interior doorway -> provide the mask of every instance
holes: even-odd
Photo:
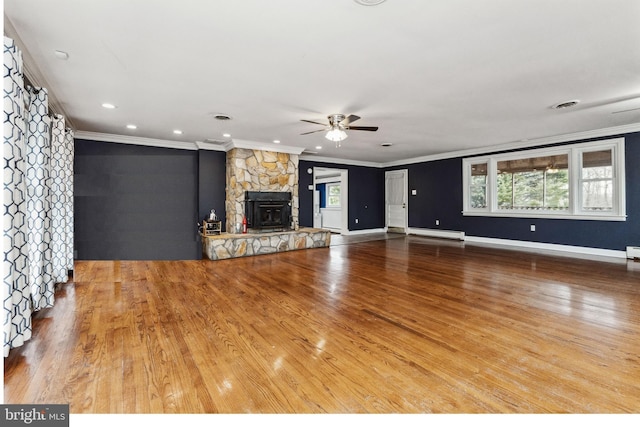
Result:
[[[408,170],[404,169],[403,170],[389,171],[385,172],[385,200],[386,226],[388,232],[407,233],[408,229],[408,211],[407,207],[408,195]]]
[[[317,167],[314,167],[313,172],[314,181],[313,214],[313,227],[327,229],[335,233],[348,234],[348,170]]]

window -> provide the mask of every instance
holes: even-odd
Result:
[[[613,173],[612,150],[583,152],[581,158],[582,209],[587,211],[612,211],[613,207]]]
[[[326,186],[326,207],[330,207],[339,208],[341,205],[341,188],[339,183],[328,183]]]
[[[502,210],[567,210],[569,205],[569,188],[568,157],[567,153],[562,155],[535,157],[520,159],[497,161],[497,190],[498,202],[497,209]]]
[[[612,220],[625,220],[624,149],[624,138],[610,140],[501,154],[478,158],[464,159],[464,215],[568,218]]]
[[[487,208],[487,163],[479,163],[477,164],[471,164],[470,200],[471,208]]]

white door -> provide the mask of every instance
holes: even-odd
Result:
[[[385,173],[385,194],[386,222],[388,231],[407,232],[407,204],[408,182],[408,170],[398,170],[396,171],[389,171]]]

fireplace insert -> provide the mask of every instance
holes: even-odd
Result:
[[[275,231],[290,230],[292,227],[292,210],[291,206],[292,196],[291,192],[267,192],[245,191],[245,214],[247,221],[247,228],[256,231]]]

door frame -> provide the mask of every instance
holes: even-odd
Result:
[[[409,203],[408,184],[408,169],[399,169],[395,170],[385,171],[385,230],[388,231],[389,229],[389,212],[387,180],[387,176],[392,173],[397,174],[395,173],[401,172],[403,176],[403,186],[405,206],[404,211],[404,233],[408,234],[409,227],[408,222],[408,207]]]
[[[348,170],[336,168],[313,166],[313,189],[315,193],[316,184],[328,173],[335,176],[339,175],[341,198],[341,225],[340,234],[345,235],[349,233],[348,198]],[[315,218],[315,211],[314,216]]]

